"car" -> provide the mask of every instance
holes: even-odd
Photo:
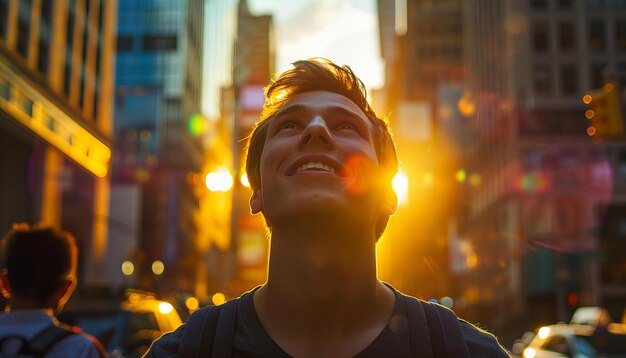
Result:
[[[605,326],[598,326],[560,323],[558,324],[542,327],[538,330],[537,334],[523,351],[523,358],[561,358],[565,357],[580,358],[609,358],[626,357],[626,333],[623,329],[622,325],[611,323]]]
[[[82,328],[86,332],[98,338],[108,353],[110,357],[139,358],[146,352],[152,342],[163,334],[174,330],[183,324],[177,312],[169,302],[156,299],[153,295],[134,292],[129,294],[125,300],[120,303],[110,302],[82,302],[76,305],[67,307],[59,316],[59,321]]]

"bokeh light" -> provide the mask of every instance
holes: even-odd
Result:
[[[159,275],[163,274],[165,267],[163,262],[159,260],[157,260],[152,263],[152,271],[155,275]]]
[[[550,333],[550,327],[544,327],[546,326],[539,328],[538,334],[539,338],[544,339],[548,337]]]
[[[129,276],[133,274],[134,272],[134,264],[130,261],[127,260],[122,263],[121,268],[122,273],[126,276]]]
[[[467,173],[462,169],[461,169],[457,171],[455,175],[456,180],[461,183],[465,182],[467,177]]]
[[[240,183],[245,187],[250,188],[250,183],[246,172],[243,172],[240,177]]]
[[[188,122],[188,129],[189,133],[193,136],[199,136],[205,133],[206,131],[206,123],[205,119],[201,114],[197,113],[190,116]]]
[[[216,171],[207,174],[205,180],[206,186],[209,191],[214,192],[227,192],[232,188],[233,184],[233,180],[232,176],[228,170],[224,168],[221,168]]]
[[[170,313],[173,311],[173,307],[170,303],[166,302],[160,302],[158,308],[159,306],[159,312],[166,314]]]
[[[199,302],[197,298],[195,297],[188,297],[185,301],[185,306],[188,308],[191,313],[199,308]]]
[[[408,200],[408,189],[409,183],[408,176],[401,169],[394,177],[392,180],[392,186],[398,198],[398,204],[401,205],[406,204]]]
[[[220,292],[216,292],[212,297],[212,301],[214,305],[220,305],[226,302],[226,298],[224,294]]]

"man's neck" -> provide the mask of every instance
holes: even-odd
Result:
[[[51,316],[55,315],[54,314],[54,310],[50,307],[42,307],[34,300],[24,300],[22,299],[18,300],[12,300],[6,308],[7,313],[8,312],[22,310],[37,310],[45,313]]]
[[[393,292],[376,278],[375,239],[358,229],[349,229],[319,225],[311,228],[292,230],[273,230],[269,269],[268,282],[255,293],[254,301],[257,312],[268,333],[284,348],[295,348],[287,353],[299,356],[307,356],[297,347],[302,347],[310,356],[330,354],[337,351],[356,350],[355,354],[377,336],[391,315],[394,299]],[[330,351],[314,351],[321,347],[331,347]]]

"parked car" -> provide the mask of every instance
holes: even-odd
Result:
[[[78,326],[99,339],[111,357],[137,358],[142,356],[147,350],[152,342],[163,334],[176,329],[182,324],[181,318],[170,303],[160,300],[149,294],[131,293],[126,300],[120,303],[88,303],[82,302],[78,305],[67,307],[59,317],[60,322]]]
[[[565,357],[580,358],[609,358],[626,357],[626,332],[621,330],[621,325],[613,324],[597,327],[589,325],[569,324],[563,323],[542,327],[538,330],[537,334],[524,350],[523,355],[524,358],[561,358]],[[615,329],[610,325],[616,325]]]

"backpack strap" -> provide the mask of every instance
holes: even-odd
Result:
[[[28,342],[26,346],[22,348],[22,353],[31,354],[35,356],[42,356],[55,344],[69,336],[76,333],[69,327],[61,325],[58,326],[53,324],[44,329]]]
[[[469,358],[470,356],[462,329],[458,318],[452,310],[439,304],[424,301],[420,301],[426,314],[428,325],[431,335],[431,341],[436,357],[461,358]]]
[[[209,357],[230,357],[232,354],[232,346],[233,346],[236,315],[239,299],[233,299],[222,305],[216,306],[206,306],[195,312],[190,317],[185,324],[185,328],[178,352],[177,357],[182,358]]]
[[[213,357],[231,357],[234,339],[236,316],[239,299],[233,299],[223,304],[223,308],[217,323],[217,331],[215,335],[213,350]]]
[[[434,358],[427,320],[424,309],[419,300],[413,297],[405,295],[402,295],[406,304],[408,317],[409,337],[412,357]]]
[[[448,353],[444,336],[444,328],[436,309],[431,302],[420,301],[425,313],[429,331],[430,331],[431,344],[436,358],[451,358]]]
[[[177,356],[179,358],[208,357],[208,353],[211,352],[214,337],[217,325],[217,320],[221,312],[222,306],[206,306],[193,313],[185,324],[185,328]],[[205,336],[209,339],[204,339]]]

